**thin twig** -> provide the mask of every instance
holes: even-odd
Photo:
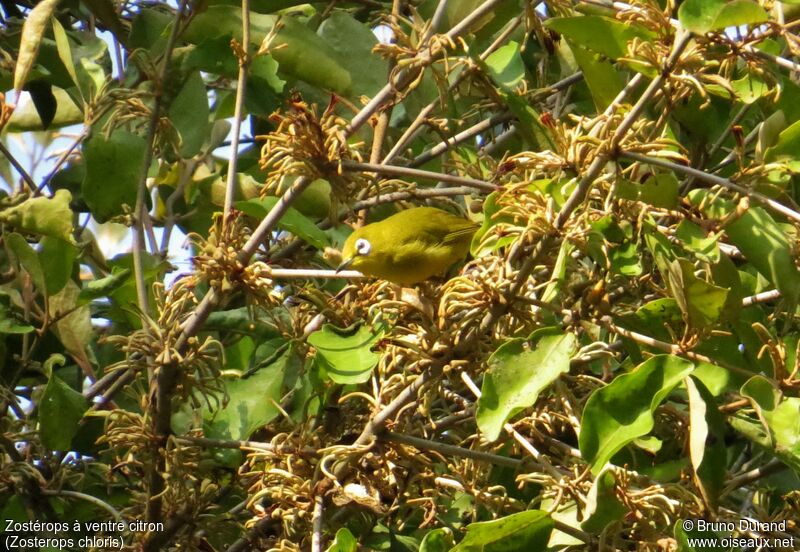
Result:
[[[462,177],[443,173],[439,173],[411,168],[388,165],[366,163],[362,163],[346,160],[341,163],[342,169],[350,171],[357,171],[372,172],[394,176],[403,176],[411,178],[417,178],[445,182],[462,186],[466,186],[485,191],[495,191],[499,189],[497,185],[486,181]]]
[[[500,466],[516,469],[520,467],[524,464],[532,469],[542,469],[542,466],[537,462],[531,462],[481,451],[477,451],[458,446],[442,443],[435,441],[388,431],[384,431],[378,435],[378,440],[388,441],[411,446],[419,450],[429,450],[440,453],[446,456],[452,456],[466,458]]]
[[[479,122],[447,139],[435,145],[431,148],[418,156],[407,165],[410,167],[417,167],[423,165],[447,151],[454,146],[459,144],[497,125],[512,120],[514,115],[506,111],[492,116]]]
[[[755,304],[774,301],[781,298],[781,294],[780,290],[775,289],[759,293],[751,296],[745,297],[742,300],[742,306],[747,307]]]
[[[300,449],[295,447],[284,445],[274,445],[271,443],[246,440],[220,439],[186,436],[174,437],[177,442],[190,445],[211,448],[236,449],[236,450],[249,451],[253,450],[277,454],[300,454],[310,456],[314,456],[318,455],[318,450],[308,447]]]
[[[34,194],[36,196],[41,195],[42,191],[47,187],[52,179],[57,173],[75,149],[89,136],[90,129],[87,125],[73,142],[59,157],[52,168],[39,185]]]
[[[144,219],[149,216],[145,207],[147,173],[152,159],[158,120],[160,116],[163,87],[168,73],[173,50],[177,41],[187,0],[180,0],[175,15],[174,23],[167,42],[157,80],[155,84],[158,91],[155,97],[148,128],[145,153],[140,170],[140,180],[138,186],[135,213],[135,230],[133,234],[133,260],[137,297],[142,318],[142,327],[147,327],[150,310],[148,294],[146,287],[143,264],[144,240]],[[176,366],[162,366],[151,383],[149,410],[152,414],[152,428],[156,436],[163,439],[170,430],[172,384],[176,377]],[[149,467],[148,482],[148,499],[146,505],[146,521],[151,522],[161,521],[162,493],[164,486],[163,472],[165,460],[156,443],[153,463]],[[150,534],[143,545],[144,552],[154,552],[155,543]]]
[[[22,179],[26,184],[29,190],[35,194],[36,194],[37,187],[31,176],[11,153],[0,140],[0,152],[7,158],[9,162],[20,175]]]
[[[408,87],[416,79],[419,69],[411,71],[404,70],[399,72],[394,83],[387,83],[351,120],[346,130],[348,136],[358,131],[369,118],[391,99],[394,95]],[[487,0],[446,33],[448,39],[455,39],[503,0]],[[433,56],[425,43],[421,48],[415,59],[419,62],[419,67],[425,67],[433,61]]]
[[[631,160],[664,168],[687,175],[692,176],[698,179],[712,184],[721,186],[745,195],[768,207],[774,211],[783,215],[795,221],[800,222],[800,213],[789,208],[781,203],[770,198],[758,192],[743,187],[735,183],[728,179],[707,173],[703,171],[658,158],[647,156],[632,152],[621,150],[618,155]]]
[[[277,279],[301,279],[314,278],[333,279],[337,278],[352,279],[358,279],[365,278],[364,274],[353,270],[344,270],[340,271],[329,269],[293,269],[271,268],[266,277]]]
[[[649,336],[620,327],[613,322],[610,317],[606,316],[601,319],[601,324],[609,330],[622,336],[637,342],[660,350],[677,356],[681,356],[694,361],[704,362],[720,366],[738,375],[750,378],[754,373],[721,360],[715,359],[702,354],[691,351],[684,350],[678,345],[658,340]]]
[[[311,552],[322,552],[322,532],[323,524],[324,502],[324,495],[318,495],[314,497],[314,507],[312,517],[312,529]]]
[[[242,51],[238,52],[239,66],[232,133],[231,148],[231,153],[228,165],[223,213],[223,226],[227,223],[235,198],[239,142],[241,130],[241,123],[244,116],[244,107],[247,79],[247,74],[250,61],[248,52],[250,39],[250,0],[242,0],[241,6],[242,18]]]
[[[88,502],[110,513],[113,518],[118,521],[122,519],[121,513],[108,503],[94,496],[76,491],[66,490],[54,490],[44,489],[41,493],[45,496],[59,496],[78,499]]]
[[[733,477],[729,479],[726,486],[722,491],[720,496],[722,497],[739,488],[750,484],[758,480],[778,472],[783,471],[789,467],[778,459],[773,459],[762,466]]]
[[[549,462],[532,444],[509,423],[503,423],[503,429],[527,452],[540,464],[541,470],[546,472],[552,477],[558,480],[563,476],[563,473]],[[474,382],[466,372],[461,372],[460,375],[462,380],[478,400],[481,396],[481,392]]]

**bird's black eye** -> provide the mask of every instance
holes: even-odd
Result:
[[[365,256],[369,254],[371,250],[371,246],[370,242],[365,239],[358,239],[355,244],[355,248],[358,255]]]

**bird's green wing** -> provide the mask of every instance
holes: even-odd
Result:
[[[425,217],[418,217],[416,221],[417,228],[412,239],[425,241],[433,245],[446,245],[468,241],[477,229],[478,225],[467,219],[436,209],[430,209]]]
[[[451,228],[449,232],[443,237],[442,242],[443,244],[458,243],[471,239],[472,236],[476,231],[479,226],[469,221],[464,220],[463,226],[456,228]]]

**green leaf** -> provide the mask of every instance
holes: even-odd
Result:
[[[128,269],[113,266],[111,274],[102,278],[88,282],[79,293],[78,304],[85,304],[97,298],[108,296],[128,281],[132,271]]]
[[[492,233],[492,240],[490,241],[483,239],[494,225],[514,226],[514,221],[511,216],[500,213],[500,207],[497,203],[498,193],[492,192],[486,198],[483,205],[483,221],[481,226],[476,232],[473,237],[470,251],[472,256],[476,257],[480,257],[495,251],[514,242],[515,239],[513,235],[503,237],[499,237],[499,232]]]
[[[709,263],[717,263],[720,259],[720,251],[718,245],[719,236],[715,235],[708,236],[702,228],[687,219],[682,219],[677,228],[676,227],[675,236],[682,241],[685,247],[696,255],[698,259],[702,260]]]
[[[498,49],[486,58],[485,63],[489,70],[489,75],[497,85],[510,91],[514,89],[519,82],[525,77],[525,67],[520,52],[520,47],[518,43],[510,40],[508,43]]]
[[[33,283],[41,294],[47,294],[47,289],[44,274],[39,256],[36,252],[20,234],[14,233],[6,235],[5,239],[10,251],[12,258],[16,260],[16,264],[25,269],[30,276]]]
[[[151,51],[151,52],[158,51],[164,47],[167,37],[167,31],[175,18],[164,12],[154,9],[144,8],[137,11],[132,23],[128,46],[131,51],[138,48]]]
[[[330,244],[328,236],[313,222],[294,209],[290,207],[278,222],[278,227],[291,233],[317,248],[322,249]],[[263,219],[280,200],[276,197],[269,196],[262,198],[256,198],[244,201],[239,201],[234,205],[237,209],[256,219]]]
[[[584,79],[588,87],[597,110],[604,111],[616,97],[623,87],[624,83],[620,75],[611,63],[575,44],[570,44],[570,48],[583,74]]]
[[[765,10],[751,0],[734,0],[730,2],[723,0],[687,0],[680,5],[678,12],[678,19],[684,28],[695,33],[702,34],[712,31],[720,31],[729,27],[762,23],[768,20],[768,16]]]
[[[542,124],[540,114],[532,107],[528,101],[515,94],[499,88],[497,92],[518,122],[516,127],[521,136],[530,147],[538,149],[556,149],[550,130]]]
[[[306,26],[293,17],[281,18],[281,28],[275,33],[270,45],[270,52],[285,73],[315,86],[345,95],[350,93],[352,84],[350,73],[331,55],[328,43]],[[208,38],[224,36],[242,40],[242,20],[240,7],[221,6],[211,6],[204,12],[197,15],[182,36],[187,41],[196,44]],[[259,46],[278,20],[277,16],[251,13],[251,44]]]
[[[784,297],[795,303],[800,295],[800,272],[795,265],[792,244],[787,235],[770,214],[760,207],[751,205],[740,217],[726,225],[724,229],[730,240],[739,249],[755,268],[781,291]],[[707,190],[693,190],[687,195],[693,205],[705,204],[705,215],[722,219],[734,210],[734,204],[730,201],[711,197]]]
[[[387,62],[378,55],[372,52],[373,47],[378,43],[377,37],[367,25],[359,21],[344,11],[334,11],[319,27],[317,33],[324,41],[328,47],[327,53],[343,68],[350,74],[350,96],[355,99],[363,95],[372,97],[385,85],[389,69]]]
[[[72,98],[65,90],[53,87],[52,92],[55,98],[56,106],[56,113],[47,128],[51,129],[58,128],[83,122],[84,118],[82,110],[78,108]],[[44,122],[33,104],[27,102],[17,106],[4,130],[15,133],[45,130]]]
[[[719,494],[723,487],[727,476],[727,454],[725,444],[726,426],[725,419],[719,411],[712,395],[699,379],[689,375],[685,380],[689,402],[690,423],[689,432],[689,450],[691,462],[705,499],[715,509]]]
[[[769,163],[781,161],[787,162],[792,170],[796,172],[800,170],[800,121],[797,121],[780,132],[778,136],[777,141],[772,147],[768,147],[764,153],[764,162]]]
[[[438,528],[432,530],[427,533],[420,543],[419,552],[448,552],[454,545],[452,531],[447,528]]]
[[[653,413],[657,407],[693,368],[693,363],[672,355],[657,355],[644,362],[631,372],[617,377],[609,385],[596,391],[589,397],[583,412],[579,444],[583,457],[591,464],[593,473],[598,474],[617,452],[637,438],[647,435],[654,426]]]
[[[348,334],[343,330],[330,324],[325,324],[323,328],[309,335],[308,341],[316,350],[316,359],[331,380],[340,384],[357,384],[367,381],[381,356],[370,350],[382,336],[382,331],[375,334],[367,327],[363,326],[353,333]]]
[[[608,257],[610,262],[612,273],[624,275],[622,276],[635,277],[641,275],[643,271],[643,267],[641,263],[641,258],[636,243],[629,242],[619,245],[608,247]]]
[[[713,325],[720,317],[726,304],[728,290],[707,282],[694,274],[694,265],[686,259],[676,259],[669,263],[668,286],[689,325],[696,329],[704,329]]]
[[[179,154],[186,159],[191,158],[199,152],[209,132],[210,125],[209,120],[210,111],[208,103],[208,97],[205,85],[199,71],[194,71],[189,75],[180,91],[171,103],[169,110],[169,118],[178,133],[180,141]]]
[[[356,552],[358,549],[358,542],[352,534],[347,528],[340,528],[337,532],[334,541],[326,550],[326,552]]]
[[[762,440],[760,444],[772,448],[777,457],[796,471],[800,471],[800,398],[794,397],[781,397],[780,393],[768,379],[761,376],[755,376],[743,385],[740,391],[742,395],[750,400],[760,419],[764,428],[768,430],[766,442]],[[735,429],[742,431],[739,427]]]
[[[620,58],[627,54],[627,44],[636,37],[645,40],[651,40],[655,37],[652,32],[635,24],[628,24],[605,17],[592,15],[565,17],[555,17],[545,21],[545,26],[559,33],[572,42],[578,45],[612,59]]]
[[[49,297],[48,302],[51,315],[58,319],[54,325],[53,330],[67,351],[77,359],[88,364],[88,356],[86,350],[92,340],[93,334],[90,309],[88,305],[78,306],[78,298],[80,289],[74,281],[68,280],[61,290],[56,294]]]
[[[292,204],[292,208],[295,209],[305,216],[315,220],[327,217],[331,212],[331,187],[329,182],[321,177],[311,182],[303,191]],[[277,188],[270,190],[270,194],[280,198],[292,185],[297,178],[292,177],[284,177]]]
[[[476,417],[478,426],[488,441],[493,441],[498,438],[505,423],[517,413],[533,405],[541,392],[556,380],[561,374],[569,371],[569,362],[576,349],[576,338],[570,333],[553,332],[551,328],[548,335],[541,337],[536,344],[529,348],[526,340],[519,338],[508,341],[502,345],[493,353],[488,362],[489,366],[483,381],[481,395],[477,403]]]
[[[57,19],[53,18],[52,20],[53,32],[59,57],[75,86],[80,89],[80,83],[73,60],[72,50],[66,32],[61,24]]]
[[[749,71],[745,76],[737,80],[731,81],[731,85],[740,100],[746,104],[751,104],[755,102],[765,95],[770,93],[773,89],[757,74]]]
[[[26,82],[29,74],[36,60],[40,45],[49,21],[60,0],[41,0],[27,14],[22,27],[19,50],[16,57],[16,63],[14,73],[14,89],[18,98]]]
[[[73,272],[74,263],[78,255],[78,250],[76,246],[61,239],[46,236],[41,239],[39,255],[41,265],[43,269],[47,295],[53,295],[62,290],[71,277]]]
[[[602,532],[609,524],[621,520],[628,511],[627,507],[620,501],[616,494],[616,481],[613,471],[604,469],[596,478],[586,498],[586,508],[584,514],[584,519],[580,525],[583,530],[596,534]]]
[[[55,374],[51,374],[43,395],[39,404],[39,421],[42,444],[46,449],[64,451],[70,450],[70,446],[73,436],[77,433],[80,421],[89,406],[87,400],[78,392],[73,389]]]
[[[258,371],[251,377],[244,379],[224,380],[228,404],[204,409],[205,433],[209,438],[234,439],[247,439],[256,431],[274,419],[280,413],[279,404],[284,380],[288,372],[300,369],[297,355],[290,347],[278,360]]]
[[[36,328],[17,319],[12,310],[9,304],[10,302],[7,295],[0,295],[0,334],[22,334],[29,333]]]
[[[643,183],[639,184],[626,179],[621,179],[617,181],[616,195],[622,198],[636,201],[640,201],[658,207],[668,209],[672,209],[676,207],[678,202],[679,182],[673,173],[658,173],[648,177]]]
[[[494,520],[469,524],[466,529],[466,535],[458,545],[451,549],[451,552],[526,552],[546,549],[553,527],[553,520],[547,512],[538,510],[530,510]]]
[[[127,205],[132,210],[135,206],[139,182],[141,177],[142,165],[147,145],[144,138],[121,129],[117,129],[108,138],[96,131],[83,146],[83,152],[86,165],[86,175],[82,185],[82,195],[94,217],[101,223],[124,213],[123,205]]]
[[[72,236],[73,224],[73,214],[70,208],[70,204],[72,197],[69,191],[62,189],[56,191],[52,198],[42,196],[28,199],[17,205],[4,210],[0,212],[0,222],[8,224],[21,231],[53,237],[72,243],[75,241]]]

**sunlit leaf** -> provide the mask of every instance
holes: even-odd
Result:
[[[680,5],[678,12],[678,17],[683,27],[690,31],[701,34],[711,31],[720,31],[729,27],[761,23],[767,20],[768,16],[765,10],[752,0],[734,0],[729,2],[725,0],[687,0]]]
[[[657,407],[693,368],[693,363],[672,355],[657,355],[646,361],[630,373],[618,376],[608,385],[592,393],[587,402],[582,417],[579,444],[583,457],[591,464],[593,473],[599,473],[617,452],[632,441],[649,433],[654,425],[653,413]]]
[[[21,91],[36,60],[42,38],[50,20],[58,5],[60,0],[42,0],[35,5],[26,16],[22,29],[19,51],[17,56],[14,74],[14,89],[17,94]]]
[[[532,346],[526,340],[517,338],[507,342],[495,351],[489,360],[489,368],[484,377],[481,393],[476,412],[476,420],[485,438],[490,441],[496,440],[500,434],[505,423],[517,413],[535,403],[540,393],[561,375],[569,370],[569,359],[576,349],[576,339],[572,334],[555,331],[542,334]]]
[[[473,523],[467,526],[466,534],[459,544],[452,548],[450,552],[527,552],[533,550],[545,550],[553,528],[553,520],[547,512],[538,510],[529,510],[490,521]]]
[[[555,17],[546,20],[545,25],[549,28],[563,35],[568,39],[576,44],[615,60],[627,54],[627,43],[636,38],[647,40],[654,36],[649,30],[634,24],[626,24],[610,18],[593,15],[570,17]]]
[[[329,324],[325,324],[322,329],[311,334],[308,339],[308,343],[316,349],[316,358],[328,377],[333,381],[340,384],[349,384],[362,383],[368,380],[379,359],[379,355],[371,351],[381,336],[381,332],[375,334],[366,326],[361,327],[353,333],[347,333],[343,330]]]

